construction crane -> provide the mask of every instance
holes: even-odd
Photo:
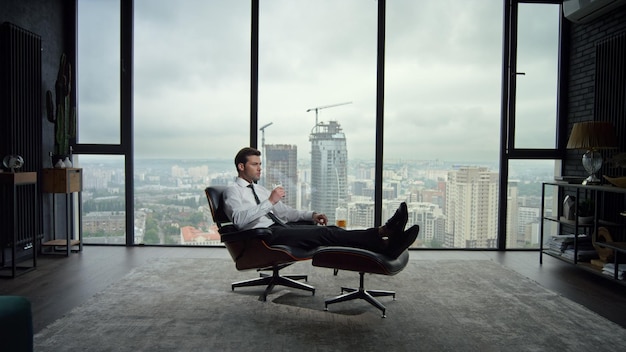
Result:
[[[262,161],[262,165],[265,165],[267,160],[267,154],[265,142],[265,129],[273,124],[273,122],[269,122],[258,129],[261,131],[262,135],[262,140],[261,144],[262,148],[262,156],[263,160]],[[265,176],[263,176],[261,182],[262,185],[267,186]]]
[[[269,122],[271,123],[268,123],[259,128],[259,129],[262,133],[262,142],[263,152],[265,152],[265,129],[271,125],[273,124],[273,122]]]
[[[322,109],[340,106],[350,104],[353,102],[343,102],[345,103],[341,103],[323,106],[307,109],[306,112],[315,111],[315,117],[316,121],[315,126],[319,125],[318,124],[318,111]]]

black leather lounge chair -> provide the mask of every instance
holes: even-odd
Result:
[[[366,290],[364,287],[364,274],[368,273],[386,275],[395,275],[404,269],[408,263],[409,255],[408,250],[403,251],[397,258],[391,258],[385,255],[363,249],[344,247],[324,247],[317,250],[313,257],[312,263],[314,266],[330,268],[334,269],[335,276],[338,270],[346,270],[359,272],[360,280],[358,289],[345,287],[341,288],[341,295],[336,297],[325,300],[325,310],[328,310],[328,305],[340,302],[357,299],[361,299],[365,300],[383,312],[381,317],[386,318],[386,307],[375,298],[381,296],[392,296],[395,301],[395,292],[384,290]]]
[[[315,287],[295,280],[307,280],[307,275],[289,275],[281,276],[278,271],[298,261],[310,260],[315,251],[306,251],[281,245],[270,246],[264,240],[270,233],[269,229],[263,228],[238,231],[224,212],[222,194],[227,186],[212,186],[206,188],[205,192],[214,222],[217,224],[220,233],[221,239],[235,263],[237,270],[255,269],[259,271],[272,271],[271,276],[260,272],[260,277],[233,283],[230,287],[233,291],[236,287],[257,286],[267,286],[258,300],[266,301],[268,295],[276,285],[280,285],[305,290],[315,294]]]

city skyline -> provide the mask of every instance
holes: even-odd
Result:
[[[416,244],[436,247],[463,248],[495,245],[495,237],[489,237],[486,241],[476,241],[481,236],[489,234],[496,236],[497,196],[493,191],[497,188],[497,174],[484,167],[457,167],[451,170],[449,164],[432,162],[421,165],[399,164],[385,172],[387,180],[383,182],[383,200],[382,217],[389,217],[402,199],[408,202],[410,211],[410,222],[423,226],[420,237]],[[201,231],[192,229],[199,224],[187,222],[177,214],[201,212],[206,221],[211,221],[202,190],[208,185],[215,184],[227,185],[232,183],[236,177],[233,171],[229,171],[231,162],[225,160],[218,166],[198,161],[188,161],[172,160],[165,162],[151,160],[139,163],[136,168],[135,201],[138,207],[135,211],[147,212],[144,217],[149,220],[157,214],[163,223],[159,233],[161,243],[175,243],[192,237],[201,240],[207,240],[215,235],[216,229],[205,228]],[[448,178],[449,174],[471,169],[481,170],[492,174],[488,196],[476,193],[477,200],[488,200],[490,205],[481,208],[493,220],[488,230],[466,230],[468,232],[477,231],[474,239],[453,242],[454,234],[445,230],[446,218],[451,210],[446,199],[446,187],[455,187]],[[516,187],[509,192],[515,197],[508,199],[511,216],[507,216],[507,232],[511,234],[507,241],[507,246],[514,248],[536,245],[538,223],[540,174],[531,174],[533,169],[527,169],[520,182],[514,182],[506,187]],[[356,163],[348,168],[349,196],[342,204],[350,228],[360,228],[372,226],[374,219],[372,164]],[[115,166],[86,162],[83,199],[88,202],[109,201],[115,197],[123,199],[123,184],[122,165]],[[296,191],[300,199],[306,199],[310,190],[310,165],[299,164]],[[468,204],[457,207],[468,214],[454,216],[486,218],[474,211],[476,202],[470,200]],[[142,224],[135,223],[136,241],[144,233],[149,233]],[[542,173],[546,174],[550,169],[545,164]],[[166,240],[176,232],[175,239]],[[421,166],[439,168],[427,170]],[[119,214],[124,206],[114,213]],[[93,194],[96,187],[101,190]],[[93,214],[101,217],[107,214]],[[103,178],[112,180],[107,183]],[[168,230],[174,223],[175,227]]]

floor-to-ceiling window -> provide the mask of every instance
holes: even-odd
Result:
[[[107,148],[115,148],[121,144],[121,122],[120,113],[121,105],[120,82],[120,1],[78,1],[77,60],[77,142],[81,145],[90,145],[99,146],[104,153],[100,155],[74,155],[74,166],[83,169],[82,211],[83,241],[87,244],[125,244],[126,229],[125,172],[123,155],[105,155]]]
[[[120,110],[132,106],[132,143],[113,150],[117,156],[102,158],[97,155],[80,156],[81,166],[99,180],[85,193],[87,209],[132,213],[132,243],[152,244],[219,244],[202,192],[206,185],[231,183],[235,172],[232,158],[239,148],[255,143],[264,154],[264,184],[289,186],[287,202],[296,207],[325,211],[333,221],[346,219],[348,227],[366,227],[375,224],[375,202],[381,203],[383,224],[401,201],[409,202],[410,224],[421,224],[421,233],[415,247],[442,248],[497,248],[499,229],[506,220],[507,235],[515,227],[506,248],[533,247],[531,226],[533,192],[539,190],[539,175],[528,175],[529,169],[549,175],[554,169],[552,161],[527,164],[517,155],[506,161],[507,197],[502,197],[498,155],[506,143],[500,137],[501,102],[503,1],[386,1],[386,55],[377,57],[377,22],[381,3],[352,0],[332,1],[259,1],[258,77],[254,77],[255,54],[251,44],[254,1],[183,1],[177,2],[134,0],[132,8],[132,29],[120,29],[119,1],[79,1],[79,143],[99,145],[86,154],[107,154],[105,147],[120,144]],[[555,149],[556,94],[555,79],[557,61],[559,5],[520,5],[517,98],[513,113],[514,149]],[[384,103],[384,157],[381,180],[376,180],[376,108]],[[132,33],[132,64],[120,59],[120,36],[127,39]],[[119,232],[100,231],[85,242],[117,243]],[[377,95],[377,63],[385,59],[384,95]],[[132,91],[120,92],[120,76],[132,71]],[[258,131],[250,131],[251,119],[257,119]],[[128,158],[132,158],[132,179],[128,179]],[[382,182],[382,198],[376,194],[376,182]],[[507,215],[498,214],[503,202],[507,203]],[[99,22],[106,19],[108,31],[102,31]],[[132,203],[123,200],[125,193],[133,195]],[[131,104],[119,98],[132,94]],[[120,191],[132,183],[132,193]]]
[[[287,202],[296,207],[326,213],[331,223],[344,219],[350,229],[373,226],[373,164],[375,149],[376,63],[377,58],[376,43],[377,4],[373,1],[347,0],[340,1],[328,0],[260,1],[259,32],[259,126],[260,146],[264,152],[264,179],[267,186],[280,183],[287,189]],[[297,153],[297,164],[293,165],[282,161],[288,153]]]
[[[385,201],[407,201],[410,215],[409,224],[420,224],[420,235],[413,247],[442,248],[495,248],[497,231],[498,181],[498,154],[500,146],[500,99],[502,32],[502,2],[477,0],[467,1],[434,1],[387,1],[387,20],[385,74],[385,106],[384,187],[394,192],[383,192]],[[390,207],[383,210],[383,219],[395,209]]]
[[[135,214],[145,218],[148,226],[142,239],[135,235],[135,243],[186,245],[213,245],[221,242],[213,224],[203,191],[209,185],[228,184],[235,176],[234,155],[240,148],[249,145],[250,98],[250,2],[242,0],[230,1],[172,1],[134,0],[134,118]]]
[[[515,40],[512,53],[511,94],[514,98],[509,110],[509,137],[506,144],[508,155],[515,158],[508,161],[508,174],[506,208],[506,240],[505,245],[507,249],[539,248],[539,237],[541,197],[541,183],[545,181],[554,181],[554,176],[560,174],[560,163],[556,161],[557,149],[559,58],[561,5],[557,3],[519,3],[513,10],[514,21],[511,25]],[[548,193],[545,205],[547,210],[557,210],[552,194]],[[557,230],[555,222],[545,223],[545,233],[553,233]]]

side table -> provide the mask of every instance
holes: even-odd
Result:
[[[82,168],[48,168],[43,170],[43,175],[42,188],[43,192],[52,194],[52,208],[53,212],[52,223],[52,237],[49,241],[42,243],[42,248],[51,247],[54,253],[57,249],[62,248],[63,254],[69,256],[73,248],[77,246],[79,251],[82,251],[82,228],[81,224],[82,218]],[[56,230],[56,208],[55,199],[58,194],[65,194],[66,216],[65,222],[66,226],[66,234],[63,238],[57,239]],[[79,223],[78,230],[78,239],[74,239],[75,229],[74,224],[72,194],[78,193],[78,219]]]
[[[10,275],[1,274],[0,277],[5,277],[14,278],[19,275],[36,269],[37,243],[37,235],[36,231],[38,218],[37,189],[37,172],[0,172],[0,184],[9,190],[6,200],[10,202],[12,198],[12,211],[8,217],[9,222],[8,226],[7,237],[8,243],[1,243],[0,249],[2,252],[0,266],[2,270],[9,269]],[[30,210],[20,212],[25,214],[18,214],[20,209],[27,209],[31,206],[26,206],[18,207],[18,201],[26,201],[18,196],[18,187],[24,187],[29,185],[33,187],[34,207]],[[17,266],[17,260],[18,248],[25,250],[32,249],[32,266]],[[3,267],[6,260],[4,244],[11,244],[11,267]],[[20,224],[24,227],[20,229]]]

